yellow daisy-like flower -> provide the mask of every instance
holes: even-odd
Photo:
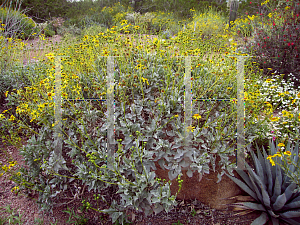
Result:
[[[201,115],[197,114],[194,114],[193,118],[196,119],[201,119],[202,118]]]
[[[300,121],[300,114],[299,112],[298,120]]]
[[[14,121],[16,119],[12,114],[9,120],[10,121]]]
[[[283,143],[279,143],[278,146],[280,147],[284,147],[286,145]]]
[[[274,156],[269,155],[267,158],[270,162],[272,165],[273,166],[275,166],[275,163],[273,159],[271,158]]]
[[[271,117],[271,121],[275,122],[279,120],[279,117]]]
[[[271,82],[272,80],[271,79],[267,79],[266,82]]]
[[[50,61],[54,60],[54,53],[49,53],[45,55]]]
[[[290,156],[291,154],[291,152],[290,151],[286,151],[285,153],[284,151],[284,155],[286,155]]]
[[[176,114],[176,115],[173,116],[177,118],[178,116],[180,116]]]
[[[285,110],[283,110],[282,113],[284,117],[285,117],[289,116],[289,112]]]
[[[193,132],[195,128],[196,127],[190,126],[188,126],[187,129],[188,133],[189,131]]]
[[[272,156],[274,157],[278,157],[276,156],[281,157],[283,156],[279,153],[277,153]]]

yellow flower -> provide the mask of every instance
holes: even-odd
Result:
[[[121,23],[121,25],[127,24],[127,20],[122,20]]]
[[[50,61],[54,60],[54,53],[49,53],[45,55]]]
[[[9,120],[10,121],[14,121],[16,119],[12,114]]]
[[[279,143],[278,146],[280,147],[284,147],[286,145],[283,143]]]
[[[6,117],[2,114],[0,114],[0,120],[4,119]],[[300,117],[300,116],[299,115],[299,117]]]
[[[149,85],[148,80],[147,78],[142,77],[142,81],[145,82],[147,82],[147,85]]]
[[[285,117],[289,116],[289,112],[285,110],[283,110],[282,113],[284,117]]]
[[[271,79],[267,79],[266,82],[271,82],[272,80]]]
[[[271,117],[271,121],[275,122],[279,120],[279,117]]]
[[[283,156],[279,153],[277,153],[272,156],[274,157],[279,156],[277,157],[281,157]]]
[[[201,119],[202,118],[201,115],[197,114],[194,114],[193,118],[196,119]]]
[[[179,116],[177,114],[173,116],[177,118]]]
[[[8,91],[5,92],[5,96],[6,98],[9,92],[10,91]]]
[[[291,152],[290,151],[286,151],[285,153],[284,151],[284,155],[286,155],[290,156],[291,154]]]
[[[190,126],[188,126],[187,129],[188,133],[189,131],[193,132],[195,128],[196,127]]]
[[[19,188],[20,187],[16,186],[10,190],[12,191],[10,192],[17,192]]]
[[[275,157],[270,155],[267,157],[267,161],[268,159],[272,165],[273,166],[275,166],[275,163],[273,159],[271,158],[273,157]]]

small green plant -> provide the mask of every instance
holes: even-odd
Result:
[[[191,214],[193,217],[196,216],[196,212],[194,208],[191,213]]]
[[[177,223],[172,223],[172,225],[183,225],[180,221],[179,219]]]
[[[4,209],[0,211],[1,213],[5,213],[5,212],[9,214],[6,218],[1,218],[0,221],[0,225],[2,221],[4,225],[6,221],[7,222],[9,223],[7,224],[23,224],[23,222],[21,221],[23,214],[20,214],[20,212],[16,213],[14,209],[10,208],[10,205],[5,206],[7,207],[1,207]]]
[[[34,225],[44,225],[44,219],[38,218],[38,217],[34,219]]]
[[[71,211],[68,207],[66,211],[62,211],[68,213],[69,215],[68,221],[66,221],[66,223],[79,225],[86,224],[87,224],[88,220],[88,219],[83,216],[85,215],[77,215],[74,211],[74,209],[71,209]]]

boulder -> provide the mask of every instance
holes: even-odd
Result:
[[[225,210],[229,207],[225,204],[230,204],[235,202],[235,200],[226,199],[235,196],[242,194],[243,192],[232,180],[225,175],[222,176],[222,180],[217,184],[218,177],[217,179],[218,172],[222,172],[219,166],[216,166],[216,172],[210,171],[210,174],[206,174],[199,178],[199,172],[194,172],[191,178],[186,175],[186,170],[181,172],[184,174],[180,177],[183,181],[181,190],[177,196],[177,200],[196,199],[205,204],[213,208],[220,210]],[[155,164],[157,169],[156,171],[156,177],[169,181],[168,173],[168,169],[162,169],[157,162]],[[173,181],[172,179],[171,192],[174,196],[178,190],[178,183],[175,178]],[[235,170],[233,175],[238,176]],[[218,164],[218,159],[216,161]]]

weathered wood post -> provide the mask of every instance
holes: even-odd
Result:
[[[236,20],[237,16],[237,12],[239,5],[239,4],[238,0],[229,0],[227,6],[229,6],[229,27],[230,29],[233,25],[235,20]]]

